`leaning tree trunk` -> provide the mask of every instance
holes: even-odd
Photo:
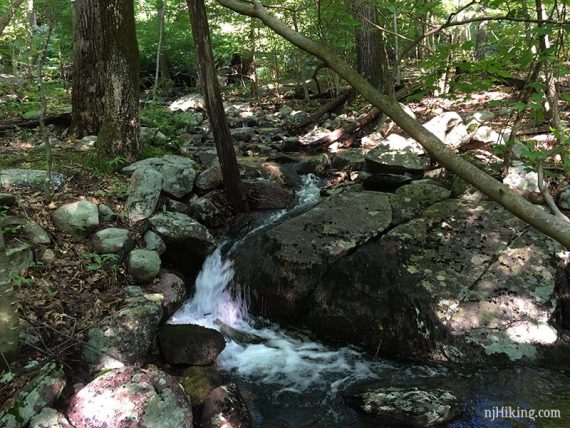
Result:
[[[4,16],[0,17],[0,37],[7,26],[11,20],[13,16],[19,7],[23,4],[24,0],[14,0],[9,4],[8,9],[4,15]]]
[[[102,30],[100,16],[100,0],[76,0],[73,4],[74,61],[72,101],[72,121],[71,130],[76,137],[80,138],[86,135],[98,135],[103,115],[103,96],[104,92],[103,77],[103,44],[101,36]]]
[[[187,0],[191,21],[193,38],[196,49],[200,74],[205,90],[206,105],[210,123],[214,136],[218,157],[220,161],[226,194],[233,208],[238,212],[248,212],[248,205],[241,181],[229,127],[225,114],[216,73],[204,0]]]
[[[97,142],[98,152],[114,157],[119,156],[124,157],[127,162],[132,162],[140,157],[142,150],[139,137],[139,53],[135,29],[134,6],[133,0],[98,0],[101,13],[101,37],[103,42],[104,82],[104,114]]]
[[[18,350],[19,334],[19,321],[17,311],[17,304],[13,288],[10,283],[9,272],[10,274],[9,263],[6,254],[4,240],[2,231],[0,229],[0,369],[6,368],[5,366],[15,359]]]
[[[253,5],[234,0],[217,0],[218,3],[244,15],[258,18],[274,31],[292,43],[323,61],[347,81],[366,99],[373,105],[388,116],[410,136],[423,146],[431,157],[494,200],[513,214],[559,242],[570,250],[570,224],[546,212],[542,208],[531,203],[506,186],[472,164],[464,160],[448,147],[438,138],[405,112],[396,100],[381,93],[344,61],[317,43],[295,32],[274,16],[268,13],[259,0],[252,0]]]

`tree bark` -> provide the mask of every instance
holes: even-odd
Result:
[[[15,13],[22,4],[23,4],[24,0],[13,0],[9,5],[5,15],[0,18],[0,36],[1,36],[3,32],[10,22]]]
[[[74,61],[74,70],[72,82],[72,123],[71,128],[72,134],[79,138],[88,135],[97,135],[100,129],[104,110],[103,99],[104,90],[103,79],[103,45],[101,37],[102,31],[100,16],[100,0],[76,0],[73,4]]]
[[[156,61],[155,76],[155,80],[153,88],[152,99],[154,103],[156,100],[156,96],[158,85],[160,68],[161,66],[161,61],[163,37],[164,32],[165,16],[166,0],[165,0],[159,4],[158,9],[158,13],[159,33],[157,47]]]
[[[99,152],[112,157],[120,156],[125,158],[127,162],[133,162],[140,157],[142,149],[139,137],[140,128],[139,123],[139,53],[135,29],[134,6],[133,0],[99,0],[101,19],[103,49],[102,53],[104,77],[104,114],[96,145]]]
[[[196,49],[200,74],[204,84],[206,105],[211,128],[213,132],[218,156],[221,166],[226,195],[234,210],[238,212],[247,212],[249,209],[245,193],[242,186],[229,126],[226,118],[217,78],[215,64],[211,44],[210,35],[204,0],[186,0],[190,14],[194,44]]]
[[[388,116],[406,132],[423,146],[432,158],[467,182],[471,184],[515,215],[570,249],[570,225],[550,214],[526,200],[506,186],[454,153],[451,149],[414,119],[404,112],[396,101],[378,91],[364,78],[354,70],[345,62],[318,44],[293,31],[282,22],[268,13],[258,0],[253,0],[253,6],[234,0],[217,0],[218,3],[231,9],[241,14],[258,18],[274,31],[297,46],[327,63],[330,68],[334,70],[355,88],[362,96]]]
[[[378,14],[376,8],[376,2],[372,0],[351,0],[351,5],[353,9],[353,17],[358,21],[359,25],[355,32],[357,59],[357,71],[369,81],[376,89],[385,94],[389,94],[393,92],[393,80],[390,75],[388,67],[388,61],[383,40],[382,34],[379,29],[374,26],[378,24]]]

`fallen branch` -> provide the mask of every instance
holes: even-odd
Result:
[[[324,115],[330,112],[334,112],[344,105],[351,96],[351,95],[355,95],[355,90],[349,89],[341,93],[338,97],[322,106],[315,112],[302,122],[294,127],[298,130],[302,129],[309,125],[314,123]]]
[[[379,109],[373,108],[366,116],[355,123],[345,128],[338,129],[314,141],[307,144],[300,144],[299,149],[303,151],[315,152],[328,147],[338,141],[347,139],[373,122],[379,117],[381,113]]]
[[[11,121],[4,121],[0,122],[0,132],[5,132],[16,129],[21,128],[26,128],[30,129],[40,126],[40,118],[31,120],[27,119],[23,119]],[[47,125],[54,124],[62,126],[69,126],[71,123],[71,113],[64,113],[56,116],[46,117],[44,122],[46,126]]]
[[[546,204],[550,210],[552,214],[558,218],[570,223],[570,219],[564,214],[559,209],[545,185],[544,181],[544,177],[543,164],[544,162],[541,158],[538,162],[537,171],[537,176],[538,186],[541,194]]]

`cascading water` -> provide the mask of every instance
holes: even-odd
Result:
[[[286,427],[376,427],[379,423],[364,418],[345,405],[340,395],[349,387],[360,380],[375,380],[385,386],[413,386],[454,389],[464,402],[464,412],[460,419],[448,425],[454,428],[469,427],[514,426],[508,421],[498,424],[483,418],[484,410],[507,405],[515,407],[561,409],[566,417],[570,409],[570,380],[567,374],[559,371],[512,368],[499,370],[494,368],[474,371],[391,362],[386,360],[368,360],[359,352],[351,348],[332,349],[313,341],[302,333],[284,330],[274,324],[250,316],[247,311],[247,300],[244,292],[231,286],[234,273],[231,260],[223,257],[221,246],[207,258],[196,280],[194,296],[169,320],[170,324],[189,323],[216,329],[226,335],[227,345],[216,361],[223,374],[248,389],[254,396],[255,408],[252,415],[259,426]],[[319,200],[318,179],[313,176],[305,176],[303,188],[297,193],[295,210],[301,211]],[[292,212],[279,211],[245,235],[256,233]],[[517,426],[534,426],[534,421],[520,420],[512,422]],[[557,427],[561,420],[552,420],[540,425]],[[240,241],[236,241],[228,252],[239,251]]]

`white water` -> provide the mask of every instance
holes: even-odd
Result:
[[[369,379],[375,377],[370,364],[365,362],[360,353],[348,347],[333,350],[321,344],[311,341],[304,335],[287,333],[275,324],[262,323],[264,327],[255,327],[256,320],[247,313],[247,300],[232,282],[234,274],[231,260],[223,258],[220,247],[207,258],[196,280],[195,293],[169,321],[173,324],[192,323],[222,331],[217,320],[243,334],[255,336],[260,343],[239,343],[226,336],[226,347],[218,358],[218,365],[223,370],[227,370],[251,381],[278,386],[278,394],[282,392],[301,392],[317,388],[322,388],[333,392],[345,383],[349,383],[361,379]],[[296,193],[296,210],[318,202],[321,197],[316,176],[309,175],[304,177],[302,189]],[[283,210],[274,214],[262,225],[249,232],[247,236],[282,218],[287,212]],[[232,251],[239,251],[239,241],[232,247]]]

